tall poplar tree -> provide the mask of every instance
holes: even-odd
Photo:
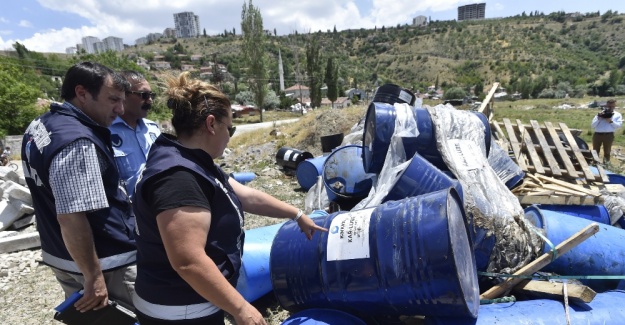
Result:
[[[321,101],[321,88],[323,80],[322,73],[321,60],[320,45],[316,36],[313,34],[306,45],[306,68],[309,80],[310,97],[311,101],[311,107],[320,107]]]
[[[248,5],[244,2],[241,15],[242,19],[241,23],[242,35],[242,52],[246,66],[248,69],[248,76],[249,88],[254,94],[256,104],[260,110],[260,121],[263,122],[263,115],[262,110],[267,91],[266,55],[265,52],[265,34],[264,34],[262,17],[259,9],[252,4],[252,0],[250,0]]]
[[[338,97],[338,66],[335,66],[333,62],[333,58],[329,58],[327,62],[325,76],[325,81],[327,88],[327,98],[332,102],[332,108],[334,108],[334,104]]]

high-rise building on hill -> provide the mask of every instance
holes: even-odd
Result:
[[[471,4],[458,7],[458,21],[468,20],[483,19],[485,18],[485,11],[486,3],[477,3],[475,4]]]
[[[176,38],[189,38],[198,37],[200,34],[200,30],[199,17],[192,12],[183,12],[174,14],[174,19],[176,34]]]

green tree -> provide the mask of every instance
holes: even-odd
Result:
[[[254,94],[256,104],[259,108],[263,105],[267,90],[265,42],[265,34],[263,28],[263,20],[259,9],[252,4],[252,0],[250,0],[249,5],[244,2],[241,15],[242,19],[241,26],[243,38],[241,44],[243,57],[248,69],[249,85],[251,90]],[[260,111],[260,121],[263,121],[262,108]]]
[[[447,90],[446,90],[443,96],[444,99],[463,99],[466,95],[466,93],[464,89],[460,87],[453,87]]]
[[[43,94],[32,82],[38,78],[35,74],[34,69],[20,65],[19,61],[0,56],[0,108],[0,137],[23,134],[29,123],[37,116],[44,112],[47,107],[39,110],[35,107],[36,99]]]
[[[310,36],[308,43],[306,45],[306,69],[309,79],[309,85],[311,101],[311,107],[320,107],[321,101],[321,88],[323,79],[322,75],[320,45],[318,39],[318,35],[315,34]]]
[[[332,108],[334,108],[334,103],[338,97],[338,66],[334,66],[333,58],[329,58],[327,62],[326,68],[325,81],[327,88],[327,98],[332,102]]]

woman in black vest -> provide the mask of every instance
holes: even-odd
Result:
[[[214,163],[213,159],[221,156],[235,130],[233,126],[229,99],[215,87],[205,82],[189,78],[188,72],[168,79],[167,104],[173,111],[172,123],[178,138],[162,134],[153,144],[140,180],[137,185],[134,204],[137,226],[137,266],[136,294],[133,300],[141,324],[223,324],[224,310],[232,315],[237,324],[266,324],[261,314],[239,294],[235,288],[239,274],[244,237],[243,226],[243,210],[255,214],[295,220],[304,234],[310,240],[316,231],[325,231],[300,210],[265,193],[245,186],[230,178]]]

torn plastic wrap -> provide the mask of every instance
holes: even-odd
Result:
[[[610,217],[610,224],[614,225],[623,217],[625,210],[625,198],[620,196],[611,194],[607,190],[603,189],[601,193],[603,201],[603,204],[607,210]]]
[[[485,142],[485,126],[475,113],[457,110],[449,105],[439,105],[429,109],[435,129],[437,146],[445,163],[460,182],[464,191],[465,212],[470,216],[475,247],[486,245],[482,252],[490,252],[487,261],[482,258],[482,264],[476,248],[476,260],[480,271],[512,273],[529,263],[538,255],[540,247],[540,238],[528,227],[534,227],[524,219],[524,212],[517,199],[504,184],[490,166],[486,157],[487,150]]]
[[[358,210],[369,207],[373,207],[381,204],[383,200],[396,182],[402,171],[409,165],[411,157],[406,157],[403,142],[405,138],[418,137],[419,133],[415,116],[412,107],[407,104],[394,103],[396,117],[394,130],[382,169],[377,178],[373,178],[373,185],[369,195],[354,207],[352,211]]]
[[[362,141],[365,123],[365,117],[363,117],[362,119],[351,128],[348,134],[344,136],[341,146],[350,145],[350,144],[357,145],[362,145]]]

